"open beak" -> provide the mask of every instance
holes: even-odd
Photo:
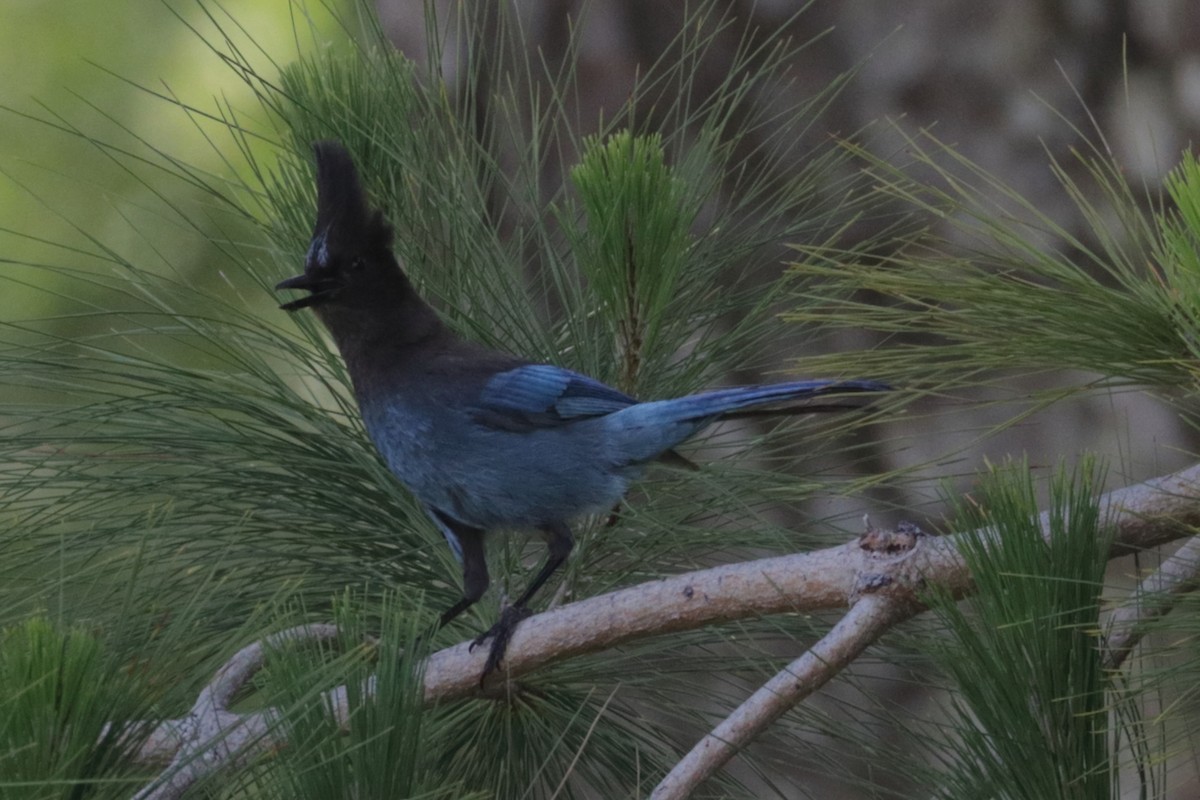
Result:
[[[293,301],[279,305],[280,309],[290,312],[305,308],[327,299],[336,288],[334,282],[328,279],[315,278],[307,274],[301,274],[280,282],[273,288],[277,290],[292,289],[308,290],[310,294]]]

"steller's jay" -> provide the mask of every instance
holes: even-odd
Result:
[[[306,289],[310,294],[280,306],[288,312],[311,307],[330,333],[346,363],[367,432],[393,473],[411,490],[444,535],[463,568],[463,595],[439,620],[443,626],[481,598],[489,583],[483,543],[485,532],[500,528],[536,528],[547,543],[549,557],[526,590],[472,646],[492,640],[483,678],[498,666],[514,628],[529,614],[528,601],[567,558],[573,546],[569,519],[612,509],[651,461],[684,461],[672,448],[714,421],[756,407],[831,394],[886,391],[889,387],[879,382],[810,380],[716,390],[675,399],[642,402],[584,375],[484,348],[453,333],[415,290],[391,250],[392,230],[380,210],[369,207],[351,156],[339,142],[316,142],[317,219],[303,274],[280,282],[275,289]],[[828,410],[839,406],[811,406],[800,411]]]

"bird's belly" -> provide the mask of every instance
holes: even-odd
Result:
[[[386,426],[384,435],[371,435],[393,473],[426,505],[440,510],[465,523],[482,529],[540,526],[610,509],[624,495],[632,476],[627,469],[616,469],[606,456],[598,425],[593,437],[587,425],[513,432],[475,427],[467,437],[439,433],[432,424],[417,424]]]

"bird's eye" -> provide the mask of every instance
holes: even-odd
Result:
[[[349,271],[354,272],[361,271],[365,264],[365,260],[360,257],[350,260],[348,267]]]

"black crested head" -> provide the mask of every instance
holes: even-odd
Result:
[[[381,211],[369,206],[357,169],[350,154],[339,141],[320,141],[313,144],[317,168],[317,219],[306,257],[304,273],[279,283],[275,289],[305,289],[311,294],[279,306],[288,312],[310,307],[320,312],[331,306],[340,305],[351,309],[399,302],[411,289],[391,251],[392,231]]]

